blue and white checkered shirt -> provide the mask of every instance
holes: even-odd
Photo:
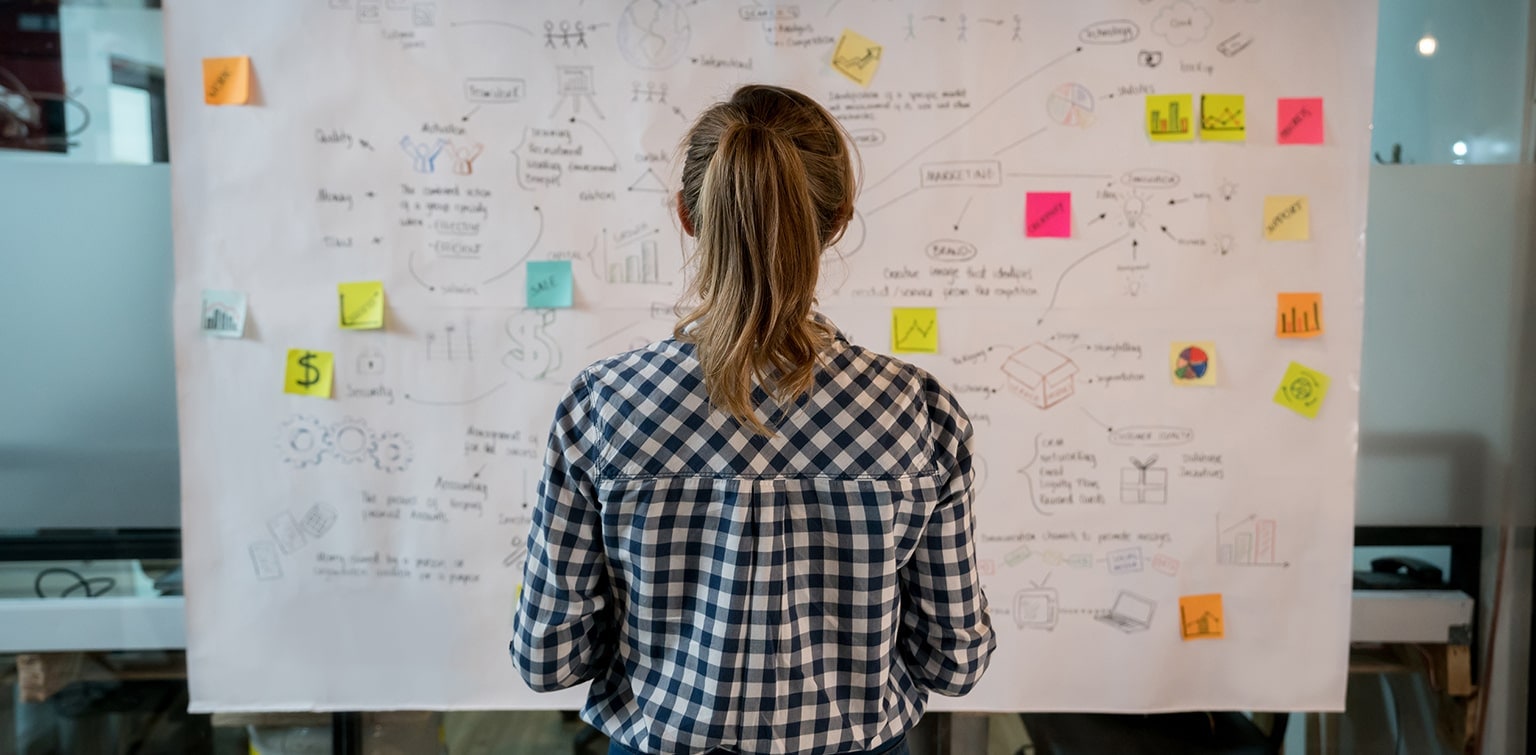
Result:
[[[782,413],[758,389],[759,412],[777,436],[757,436],[721,410],[711,410],[693,345],[672,339],[596,363],[576,377],[556,413],[529,542],[523,591],[510,649],[520,673],[534,690],[550,691],[593,680],[582,717],[618,742],[645,753],[702,753],[721,746],[742,753],[833,753],[875,747],[909,730],[922,715],[929,692],[960,696],[976,685],[996,643],[975,563],[971,423],[952,395],[921,368],[854,346],[838,331],[809,395]]]

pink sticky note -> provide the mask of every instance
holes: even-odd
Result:
[[[1322,98],[1282,98],[1278,100],[1277,117],[1277,139],[1279,144],[1322,144],[1324,140],[1324,111]]]
[[[1066,192],[1029,192],[1026,196],[1025,221],[1025,237],[1036,238],[1071,238],[1071,194]]]

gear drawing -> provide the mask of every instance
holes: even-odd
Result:
[[[360,462],[367,456],[375,441],[374,435],[368,428],[366,422],[357,418],[347,417],[331,426],[326,436],[326,443],[328,450],[344,463],[351,464]]]
[[[312,417],[301,415],[297,415],[284,422],[277,444],[283,461],[296,468],[303,468],[318,464],[323,458],[327,450],[327,440],[325,430],[319,421]]]
[[[398,433],[390,432],[379,435],[371,446],[369,450],[374,466],[378,469],[387,473],[402,471],[408,468],[413,459],[413,449],[411,443]]]

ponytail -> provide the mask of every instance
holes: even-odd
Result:
[[[694,343],[711,403],[762,435],[773,432],[757,415],[753,392],[756,384],[782,407],[802,397],[814,384],[816,364],[830,337],[829,328],[811,319],[822,251],[840,234],[852,207],[853,185],[851,163],[841,129],[826,111],[801,94],[770,87],[745,87],[729,101],[708,110],[690,132],[681,201],[696,232],[698,264],[692,291],[699,303],[677,324],[676,337]]]

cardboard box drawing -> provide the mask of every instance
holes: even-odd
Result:
[[[1015,389],[1024,397],[1040,409],[1047,409],[1073,395],[1078,367],[1072,360],[1041,343],[1034,343],[1016,352],[1007,359],[1002,368]]]

